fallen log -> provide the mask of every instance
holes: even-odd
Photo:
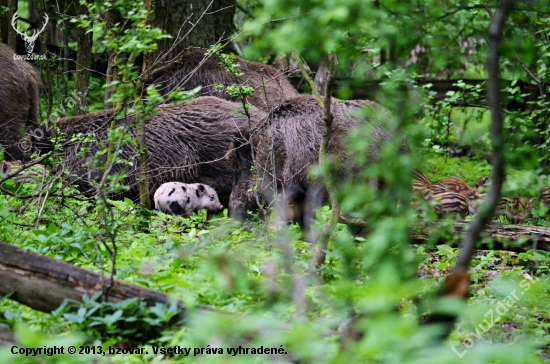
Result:
[[[487,225],[483,231],[482,238],[477,247],[478,249],[503,250],[518,252],[524,252],[533,249],[544,251],[550,251],[550,228],[537,226],[517,225],[509,225],[492,223]],[[423,244],[440,229],[443,228],[439,225],[427,225],[416,224],[411,227],[411,242],[417,244]],[[346,216],[341,215],[339,221],[350,226],[352,231],[358,235],[362,235],[367,228],[366,224],[362,221]],[[460,236],[464,235],[470,223],[456,222],[453,229],[452,234],[456,236]],[[454,242],[449,239],[442,238],[436,243],[444,243],[450,245],[458,245],[460,242]]]
[[[484,79],[461,79],[449,80],[427,79],[418,79],[414,81],[420,87],[430,84],[431,86],[430,90],[435,92],[433,103],[434,102],[448,98],[448,92],[459,92],[465,96],[453,102],[453,106],[488,108],[485,98],[486,92],[486,85],[488,80]],[[351,93],[351,98],[356,99],[374,100],[378,92],[382,89],[382,85],[386,80],[361,80],[360,82],[352,79],[341,78],[336,80],[335,86],[333,90],[333,96],[337,97],[340,89],[340,85],[344,85]],[[522,81],[500,80],[501,90],[503,90],[507,87],[519,87],[519,93],[526,96],[525,100],[521,102],[514,99],[508,99],[504,98],[504,107],[508,110],[528,110],[533,107],[528,104],[537,100],[540,94],[539,87],[529,82]],[[410,93],[412,89],[411,85],[407,85],[403,83],[398,86],[396,91],[402,94]],[[456,85],[459,81],[471,87],[465,89]],[[481,86],[481,92],[470,89],[477,86]]]
[[[81,301],[84,294],[91,296],[102,291],[104,282],[110,282],[108,277],[82,269],[61,261],[52,259],[11,245],[0,242],[0,297],[13,293],[9,298],[37,310],[45,312],[51,312],[57,309],[67,299]],[[143,298],[148,305],[153,305],[157,303],[170,304],[171,300],[168,295],[135,285],[116,280],[115,279],[108,295],[108,300],[112,302],[119,302],[131,298]],[[185,312],[185,307],[180,302],[181,315]]]
[[[532,249],[544,251],[550,251],[550,228],[535,226],[494,224],[489,224],[483,229],[482,238],[477,248],[480,249],[503,250],[518,252],[525,252]],[[411,230],[411,238],[414,243],[420,244],[426,242],[433,233],[437,226],[426,227],[428,226],[414,225]],[[455,222],[453,234],[458,235],[464,235],[469,223]]]
[[[94,273],[59,260],[55,260],[8,244],[0,242],[0,295],[28,306],[33,309],[50,313],[62,305],[67,298],[81,303],[83,294],[90,296],[102,291],[102,284],[109,279],[101,274]],[[115,279],[108,296],[108,302],[119,302],[132,298],[142,298],[148,305],[152,306],[158,303],[167,304],[174,302],[168,295],[146,288],[116,280]],[[203,316],[208,315],[222,315],[226,318],[239,318],[238,314],[220,311],[203,305],[196,305],[193,311]],[[189,312],[181,302],[176,302],[180,312],[171,320],[171,324],[175,326],[181,325]],[[10,330],[0,328],[0,346],[16,343],[15,337]],[[289,329],[288,325],[283,323],[276,327],[266,328],[267,332],[272,330],[285,331]],[[335,333],[327,330],[327,334],[335,335]]]

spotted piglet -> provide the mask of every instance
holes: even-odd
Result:
[[[179,182],[168,182],[161,185],[156,191],[154,195],[155,209],[159,211],[177,216],[182,216],[189,217],[192,212],[202,209],[206,209],[212,212],[217,212],[223,209],[216,192],[213,188],[207,185],[198,183],[192,184],[187,184]]]

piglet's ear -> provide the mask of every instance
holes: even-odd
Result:
[[[205,191],[205,186],[203,184],[199,184],[198,187],[198,189],[201,193]]]

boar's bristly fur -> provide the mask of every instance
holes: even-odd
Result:
[[[310,228],[314,208],[319,207],[323,200],[324,190],[319,182],[311,179],[308,173],[309,167],[318,164],[320,146],[323,139],[324,129],[323,112],[314,96],[302,95],[285,101],[256,126],[249,137],[255,151],[254,157],[255,171],[262,186],[257,186],[264,200],[269,203],[274,199],[276,194],[281,194],[283,203],[282,210],[291,214],[290,219],[300,222],[306,231]],[[331,107],[334,119],[332,127],[332,136],[329,143],[329,153],[338,157],[341,162],[343,179],[353,170],[351,155],[343,143],[343,137],[347,135],[351,129],[362,124],[372,126],[369,138],[368,159],[376,161],[383,142],[391,140],[394,132],[390,123],[391,117],[389,112],[374,102],[357,100],[343,101],[333,99]],[[235,179],[229,207],[231,216],[243,220],[245,211],[258,209],[254,199],[249,196],[251,188],[255,187],[254,176],[249,172],[252,161],[250,148],[243,139],[237,137],[235,143],[236,148],[232,156],[239,176]],[[388,123],[368,121],[358,117],[357,112],[364,107],[374,109],[381,113]]]
[[[41,85],[40,79],[33,66],[23,60],[17,60],[14,58],[15,54],[7,45],[0,43],[0,145],[4,146],[5,159],[26,161],[30,158],[25,148],[20,148],[20,141],[27,138],[26,132],[37,126],[39,105],[39,93]]]
[[[241,104],[212,97],[200,97],[188,104],[163,106],[158,108],[159,112],[154,118],[146,123],[146,140],[150,158],[150,194],[151,200],[156,189],[165,182],[175,181],[186,182],[199,182],[213,187],[218,193],[223,205],[227,205],[232,185],[233,167],[226,155],[235,135],[248,128],[249,120],[240,112]],[[90,188],[91,182],[100,180],[102,172],[91,163],[95,152],[99,150],[99,141],[106,141],[106,134],[113,117],[113,110],[108,110],[97,113],[62,119],[58,124],[61,131],[69,135],[95,133],[94,142],[71,142],[64,149],[65,166],[78,176],[77,182],[81,187]],[[138,189],[136,177],[138,173],[139,160],[135,157],[138,149],[130,144],[122,148],[121,158],[126,161],[132,161],[131,165],[119,163],[114,164],[112,171],[117,172],[125,171],[127,176],[123,182],[131,188],[125,195],[134,199],[138,199]],[[135,117],[131,115],[125,119],[120,120],[118,124],[128,126],[130,135],[135,138]],[[254,108],[250,108],[252,118],[263,118],[264,113]],[[77,155],[85,146],[91,150],[83,156]]]
[[[151,83],[159,84],[158,89],[162,95],[166,96],[176,88],[181,87],[187,90],[192,90],[201,85],[200,95],[220,97],[229,100],[236,100],[225,93],[214,90],[214,85],[219,84],[227,86],[239,83],[253,87],[256,91],[246,99],[251,104],[265,111],[269,111],[281,104],[284,100],[299,95],[287,78],[287,72],[268,65],[244,60],[239,58],[236,62],[240,65],[238,70],[244,74],[236,79],[219,62],[218,56],[214,55],[205,60],[204,51],[195,50],[185,55],[178,61],[164,67],[153,73]]]

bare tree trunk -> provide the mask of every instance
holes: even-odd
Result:
[[[139,150],[139,158],[140,162],[139,169],[139,180],[138,184],[140,199],[140,205],[146,209],[151,209],[151,205],[149,195],[149,155],[146,143],[146,139],[145,124],[149,115],[141,115],[136,118],[136,134]],[[137,96],[141,98],[144,86],[150,77],[151,73],[149,67],[151,59],[151,53],[147,52],[143,54],[142,79],[138,81],[140,87],[136,87],[136,92],[140,92]],[[151,10],[151,0],[145,0],[146,9],[149,13]],[[149,18],[145,21],[150,25],[150,20]]]
[[[61,25],[62,31],[60,32],[62,37],[62,41],[63,61],[62,75],[61,80],[62,80],[61,87],[61,94],[64,101],[67,98],[69,93],[68,86],[69,64],[70,49],[69,48],[69,35],[71,34],[70,29],[69,20],[62,16],[62,21]],[[63,2],[60,2],[61,8],[62,13],[68,13],[68,0],[64,0]]]
[[[37,27],[41,20],[41,16],[40,13],[38,9],[37,1],[35,0],[32,0],[28,1],[28,13],[29,11],[28,17],[31,27]],[[44,13],[46,12],[46,9],[43,9]]]
[[[9,11],[4,14],[4,15],[0,15],[0,38],[0,42],[8,44],[8,34],[9,24],[11,23],[11,19],[9,19]],[[9,2],[9,0],[0,0],[0,14],[1,14],[1,9],[8,8]]]
[[[155,59],[162,53],[166,53],[165,61],[169,61],[192,47],[208,48],[212,45],[231,36],[234,31],[234,18],[236,6],[236,0],[155,0],[153,26],[161,29],[172,35],[173,39],[162,39],[158,41],[158,50],[155,54]]]
[[[499,78],[500,69],[498,47],[501,38],[508,13],[514,0],[502,0],[489,28],[488,81],[488,88],[487,92],[488,104],[491,110],[491,138],[493,150],[492,155],[492,164],[493,168],[490,191],[487,198],[481,208],[480,213],[476,216],[472,222],[469,230],[463,241],[463,248],[460,253],[454,272],[467,271],[477,243],[484,228],[491,220],[493,216],[498,202],[501,196],[501,188],[505,177],[503,153],[504,153],[504,140],[502,135],[503,119],[501,112]]]
[[[115,52],[110,51],[109,54],[107,70],[106,79],[106,85],[108,85],[115,81],[117,77],[118,68],[116,64],[117,62],[117,57]],[[114,107],[113,103],[108,101],[112,95],[114,90],[113,86],[106,86],[105,90],[104,101],[104,110],[111,109]]]
[[[331,98],[336,69],[336,55],[329,55],[320,65],[320,69],[317,73],[315,80],[316,85],[321,91],[324,98],[324,134],[319,154],[320,164],[327,163],[328,148],[332,133],[333,116],[331,110]],[[340,206],[336,197],[336,189],[332,182],[327,180],[326,186],[329,196],[332,209],[330,218],[320,234],[317,244],[318,244],[316,259],[316,266],[324,264],[326,257],[326,252],[330,237],[338,221],[340,214]]]
[[[117,58],[115,50],[108,50],[109,56],[107,70],[106,85],[108,85],[117,79],[118,75]],[[115,9],[107,11],[106,18],[107,30],[110,30],[116,23],[121,21],[121,16],[119,11]],[[110,102],[108,101],[114,91],[114,87],[106,87],[105,91],[104,100],[104,109],[111,109],[115,106]]]
[[[62,34],[63,36],[63,42],[62,46],[63,52],[63,62],[62,75],[61,94],[64,101],[68,96],[68,84],[67,80],[69,71],[69,52],[70,52],[68,42],[68,33],[66,25],[67,24],[65,20],[63,20],[64,24],[64,30]]]
[[[149,195],[149,155],[148,150],[146,144],[146,135],[145,131],[146,115],[136,118],[137,122],[136,129],[137,139],[139,150],[139,158],[140,162],[139,169],[139,181],[138,183],[140,199],[140,204],[143,208],[147,209],[151,209],[151,205]]]
[[[77,40],[77,63],[76,67],[75,90],[79,96],[75,108],[75,115],[81,115],[85,113],[86,100],[85,96],[89,87],[89,83],[91,62],[92,40],[92,32],[86,33],[86,29],[78,28],[77,33],[78,33]],[[78,15],[87,15],[88,11],[86,6],[80,4],[78,12]]]
[[[53,82],[51,69],[48,60],[43,61],[44,71],[45,76],[43,79],[43,84],[47,91],[48,102],[46,108],[46,120],[48,120],[52,112],[53,106]],[[41,50],[41,54],[46,54],[47,52],[46,46],[48,43],[50,34],[47,30],[44,34]]]
[[[7,45],[16,52],[16,39],[17,33],[13,27],[9,26],[8,27],[8,33]],[[8,0],[8,6],[9,10],[8,12],[9,24],[11,24],[11,20],[18,9],[18,1],[16,0]]]
[[[329,79],[334,71],[334,64],[335,60],[335,56],[331,55],[322,59],[319,63],[319,67],[315,75],[314,83],[321,96],[323,97],[327,96],[325,92],[328,86]],[[330,86],[332,89],[333,85]]]

